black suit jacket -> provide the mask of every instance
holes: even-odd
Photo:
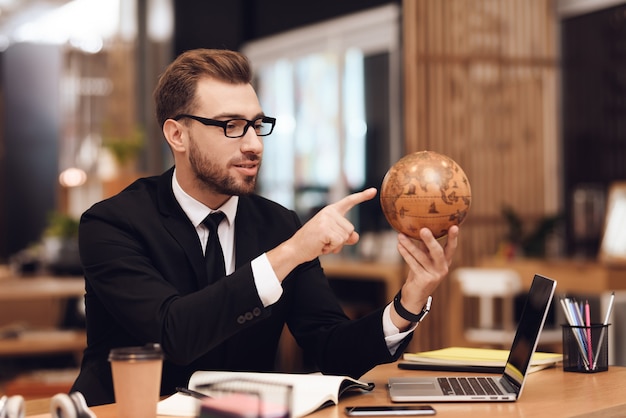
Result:
[[[251,260],[288,239],[301,225],[295,213],[273,202],[255,195],[240,197],[235,224],[236,272],[208,286],[200,242],[195,229],[175,199],[171,188],[172,168],[162,175],[138,180],[116,196],[96,204],[84,213],[81,219],[79,238],[80,253],[86,281],[86,313],[88,346],[85,350],[80,373],[72,389],[83,392],[89,405],[114,402],[111,372],[107,358],[110,348],[141,345],[151,342],[161,343],[165,356],[162,377],[161,395],[173,393],[176,386],[186,386],[190,375],[197,370],[273,371],[280,334],[286,324],[301,347],[323,373],[348,375],[358,377],[376,365],[396,360],[408,342],[408,337],[394,356],[390,355],[385,343],[382,328],[382,308],[361,319],[349,320],[341,309],[317,259],[299,266],[282,283],[284,293],[278,302],[266,308],[259,299],[252,275]]]

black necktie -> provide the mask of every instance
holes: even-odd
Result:
[[[203,224],[210,230],[205,252],[205,262],[209,283],[213,283],[225,275],[225,266],[222,249],[217,232],[218,226],[225,216],[224,212],[213,212],[203,220]]]

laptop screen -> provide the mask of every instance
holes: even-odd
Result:
[[[532,355],[536,348],[539,337],[547,316],[549,306],[550,306],[556,286],[556,281],[537,275],[535,275],[526,300],[505,368],[503,377],[515,390],[518,395],[521,393],[523,382],[529,366]]]

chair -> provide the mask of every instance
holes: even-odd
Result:
[[[463,313],[471,314],[470,308],[473,298],[478,301],[478,311],[476,319],[472,319],[472,315],[466,316],[464,336],[467,341],[479,344],[505,346],[511,342],[515,332],[514,309],[514,297],[521,292],[521,280],[515,271],[508,269],[499,269],[464,267],[456,269],[453,273],[453,277],[459,284],[460,290],[463,296]],[[496,312],[496,304],[499,308]]]
[[[463,305],[463,312],[467,315],[464,319],[464,338],[469,342],[477,345],[496,346],[500,348],[510,348],[517,326],[515,314],[515,298],[523,293],[521,278],[515,270],[503,268],[486,268],[462,267],[453,271],[452,276],[458,283],[462,295]],[[561,330],[544,328],[540,340],[540,345],[555,345],[561,343]]]

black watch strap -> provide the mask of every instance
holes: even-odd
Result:
[[[429,296],[425,306],[420,313],[416,314],[410,312],[403,307],[401,303],[401,289],[395,296],[393,301],[394,307],[399,316],[406,320],[411,322],[418,323],[423,320],[425,316],[429,313],[431,307],[432,301],[432,296]]]

